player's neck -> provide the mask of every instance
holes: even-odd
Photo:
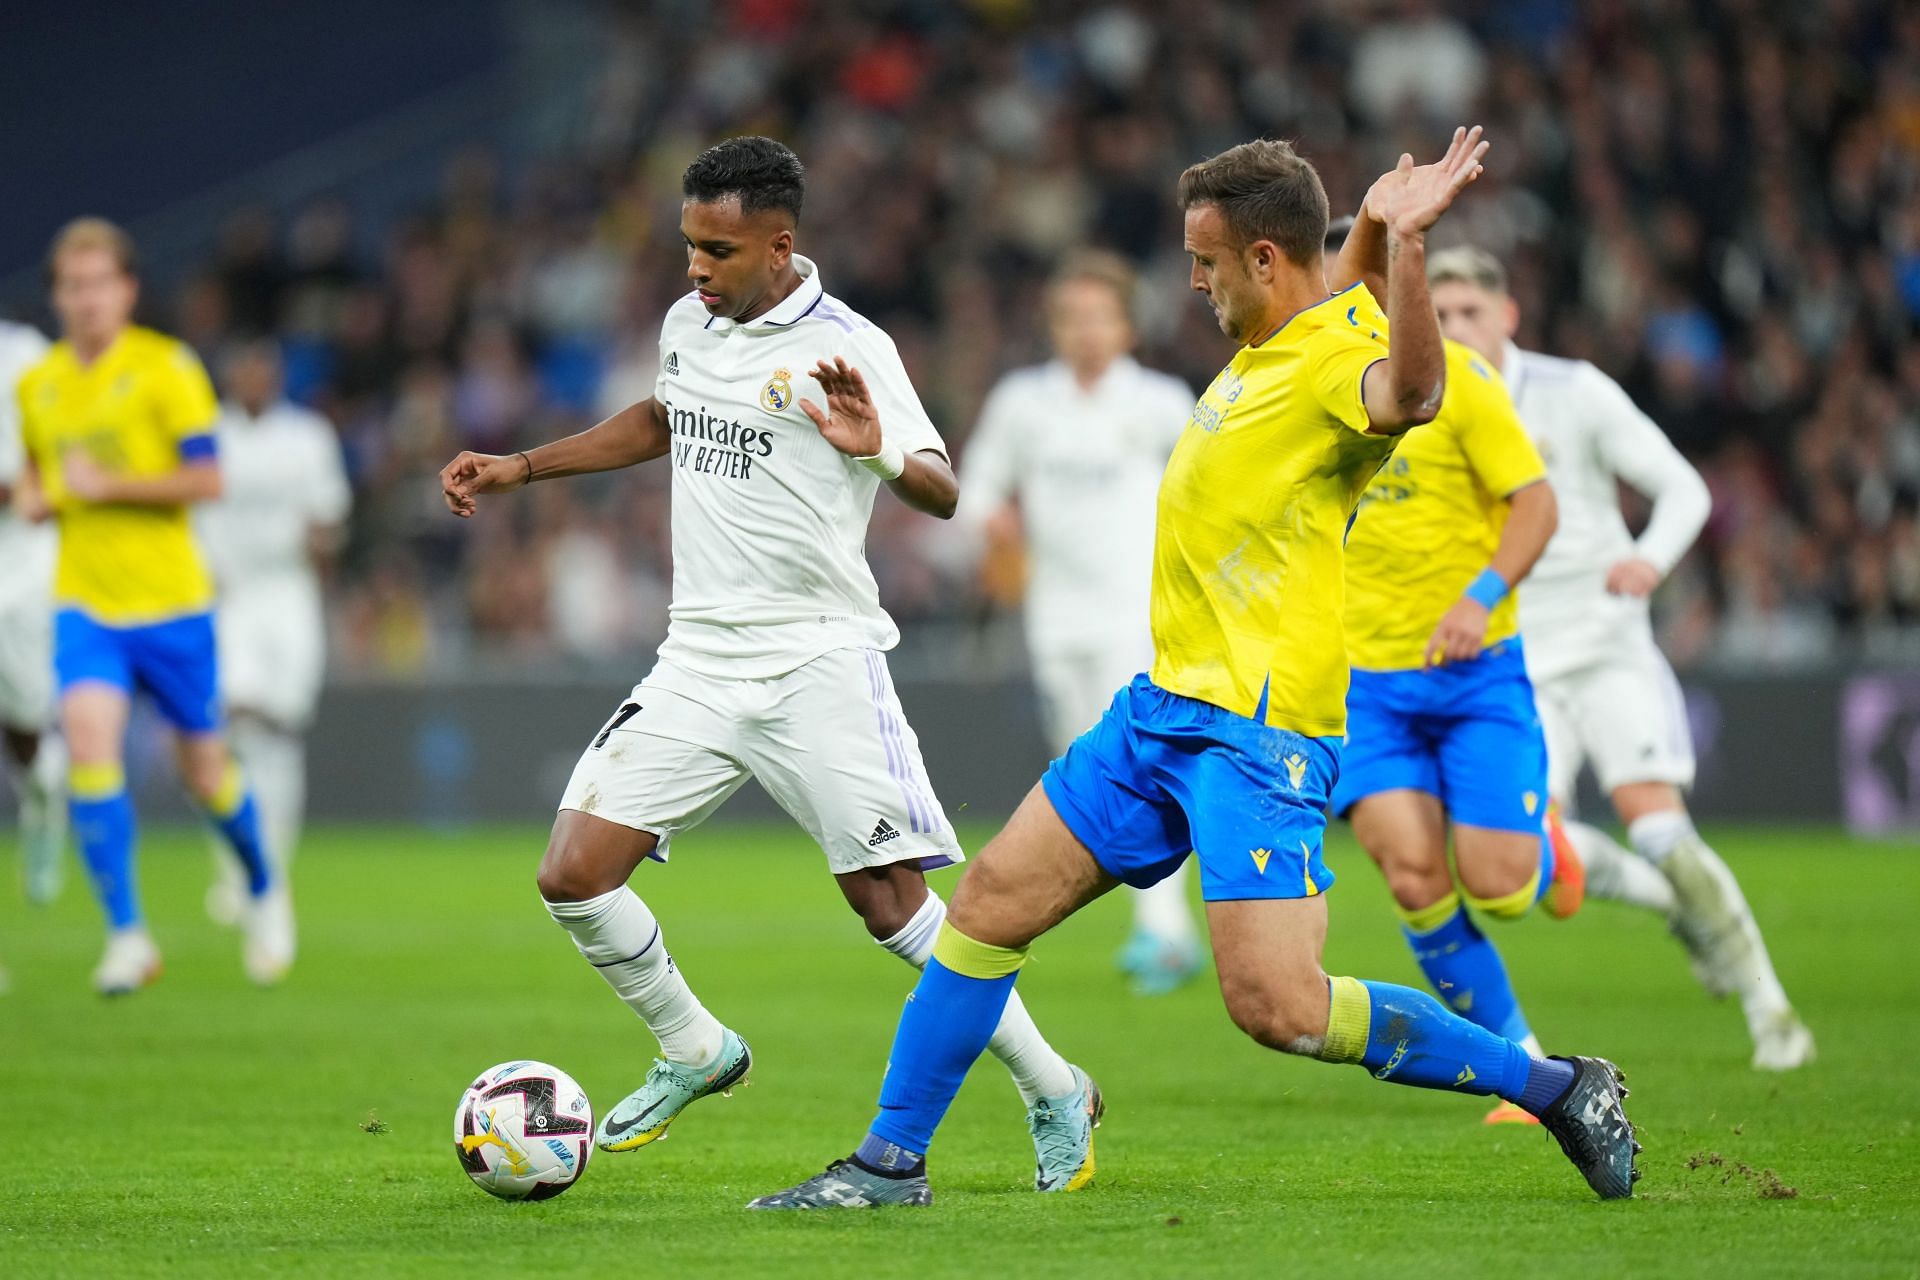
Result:
[[[1290,320],[1301,312],[1326,300],[1330,295],[1323,280],[1315,280],[1303,273],[1296,277],[1289,277],[1276,281],[1274,289],[1268,293],[1262,315],[1250,326],[1245,337],[1245,345],[1258,347],[1274,336]]]
[[[749,310],[735,318],[736,323],[746,323],[766,314],[798,289],[803,279],[790,257],[788,264],[775,278],[769,289]]]
[[[1090,391],[1102,380],[1118,361],[1118,357],[1113,357],[1101,361],[1077,364],[1069,362],[1067,366],[1077,386],[1084,391]]]
[[[90,366],[109,350],[125,330],[125,326],[120,326],[101,336],[74,334],[68,336],[67,340],[78,362],[83,366]]]

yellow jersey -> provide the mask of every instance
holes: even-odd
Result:
[[[1511,494],[1546,477],[1544,462],[1520,421],[1498,372],[1468,347],[1449,341],[1446,346],[1447,382],[1442,408],[1432,423],[1412,431],[1364,492],[1346,543],[1346,627],[1351,665],[1363,670],[1403,670],[1424,667],[1426,647],[1438,622],[1491,560],[1507,518]],[[1484,642],[1490,647],[1518,631],[1516,595],[1510,593],[1491,612]]]
[[[83,366],[69,343],[62,341],[23,375],[17,387],[24,443],[60,527],[54,601],[112,625],[144,625],[207,611],[213,601],[213,586],[192,536],[187,507],[100,503],[79,500],[65,487],[64,458],[79,450],[105,471],[134,477],[164,474],[189,461],[212,460],[217,401],[203,365],[184,343],[148,329],[129,326],[91,365]]]
[[[1199,399],[1168,464],[1159,495],[1151,614],[1156,656],[1150,678],[1161,688],[1252,718],[1260,711],[1265,723],[1312,737],[1344,734],[1348,663],[1343,633],[1344,591],[1342,537],[1359,496],[1396,443],[1393,437],[1371,435],[1360,384],[1366,368],[1387,355],[1387,319],[1363,285],[1357,284],[1294,315],[1271,337],[1240,350]]]

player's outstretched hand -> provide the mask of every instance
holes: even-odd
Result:
[[[1449,663],[1469,661],[1481,653],[1490,611],[1475,600],[1463,598],[1454,603],[1438,624],[1426,648],[1425,661],[1428,667],[1443,666]]]
[[[1608,571],[1605,581],[1606,590],[1611,594],[1639,598],[1648,598],[1659,585],[1661,578],[1660,570],[1649,561],[1634,556],[1613,564]]]
[[[472,516],[477,508],[476,500],[479,495],[502,493],[521,487],[527,482],[529,469],[523,454],[490,455],[464,451],[442,469],[440,476],[444,498],[450,510],[463,518]]]
[[[1460,192],[1483,173],[1481,161],[1491,144],[1482,138],[1482,127],[1457,128],[1447,151],[1437,163],[1415,166],[1411,154],[1403,154],[1395,170],[1379,178],[1367,192],[1363,208],[1367,216],[1385,224],[1390,232],[1400,235],[1421,235],[1436,223]]]
[[[825,412],[809,398],[800,399],[799,404],[825,439],[843,454],[854,457],[871,457],[882,448],[882,435],[878,412],[863,376],[843,358],[836,356],[831,363],[821,359],[810,374],[820,385],[828,400]]]

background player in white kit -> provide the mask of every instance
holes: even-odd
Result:
[[[34,327],[0,322],[0,732],[5,738],[5,756],[16,780],[24,886],[28,899],[39,904],[53,901],[63,884],[66,811],[64,790],[65,754],[52,729],[55,708],[53,686],[53,584],[57,534],[52,526],[21,519],[12,510],[12,492],[25,461],[15,389],[21,375],[47,353],[50,344]]]
[[[1047,285],[1046,314],[1055,360],[1010,372],[990,392],[965,457],[961,521],[985,529],[991,542],[1023,542],[1028,568],[1024,615],[1027,645],[1051,749],[1058,755],[1102,716],[1113,694],[1151,664],[1149,605],[1156,498],[1161,476],[1196,398],[1177,377],[1144,368],[1131,357],[1134,274],[1124,259],[1102,251],[1079,251],[1065,259]],[[1167,992],[1199,973],[1204,957],[1187,897],[1186,866],[1148,889],[1133,889],[1135,929],[1119,960],[1141,995]]]
[[[958,490],[940,437],[923,410],[889,337],[825,292],[816,266],[792,251],[805,177],[794,153],[768,138],[725,141],[698,156],[684,174],[682,227],[694,289],[663,320],[655,395],[576,436],[507,457],[463,453],[441,472],[449,508],[471,516],[477,495],[506,492],[538,479],[610,470],[670,457],[674,575],[669,631],[654,668],[588,745],[565,792],[537,881],[548,910],[588,960],[658,1037],[662,1051],[640,1088],[602,1115],[596,1139],[603,1150],[629,1150],[659,1138],[686,1104],[743,1080],[752,1064],[748,1045],[702,1006],[667,953],[657,920],[626,883],[644,859],[665,861],[672,836],[703,821],[752,775],[820,845],[842,891],[878,942],[916,967],[925,966],[946,910],[921,873],[964,857],[924,772],[916,737],[902,714],[883,655],[899,637],[881,604],[863,549],[872,503],[882,481],[916,510],[950,517]],[[1043,1191],[1088,1161],[1099,1092],[1042,1040],[1025,1010],[1010,1008],[993,1041],[1027,1103]],[[800,396],[809,378],[825,393],[826,409]]]
[[[220,680],[233,750],[253,781],[267,848],[283,881],[299,842],[305,806],[305,734],[314,713],[325,667],[325,630],[320,569],[337,550],[352,500],[337,433],[323,416],[283,399],[281,361],[276,344],[262,339],[236,348],[222,366],[225,397],[215,427],[223,469],[222,497],[195,510],[195,525],[218,588],[216,633],[220,656]],[[239,870],[224,849],[215,848],[216,876],[207,896],[208,913],[220,923],[239,924],[246,894]]]
[[[1587,868],[1589,891],[1664,912],[1689,952],[1699,979],[1715,995],[1738,994],[1754,1044],[1755,1068],[1787,1071],[1813,1059],[1814,1039],[1790,1006],[1736,878],[1693,827],[1681,793],[1694,782],[1695,758],[1679,684],[1652,637],[1647,598],[1697,537],[1710,511],[1709,492],[1700,476],[1614,381],[1589,363],[1522,351],[1512,341],[1519,315],[1499,262],[1483,251],[1463,247],[1434,255],[1428,266],[1444,334],[1475,348],[1502,372],[1523,423],[1538,444],[1560,503],[1560,527],[1519,593],[1528,664],[1548,745],[1552,795],[1567,807],[1583,764],[1590,764],[1626,827],[1635,858],[1596,827],[1574,821],[1564,823]],[[1620,480],[1653,501],[1652,515],[1638,539],[1629,534],[1617,500]]]

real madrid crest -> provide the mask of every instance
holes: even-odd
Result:
[[[793,394],[790,382],[791,374],[787,368],[778,368],[774,373],[771,379],[764,385],[760,394],[760,402],[769,412],[780,413],[793,404]]]

